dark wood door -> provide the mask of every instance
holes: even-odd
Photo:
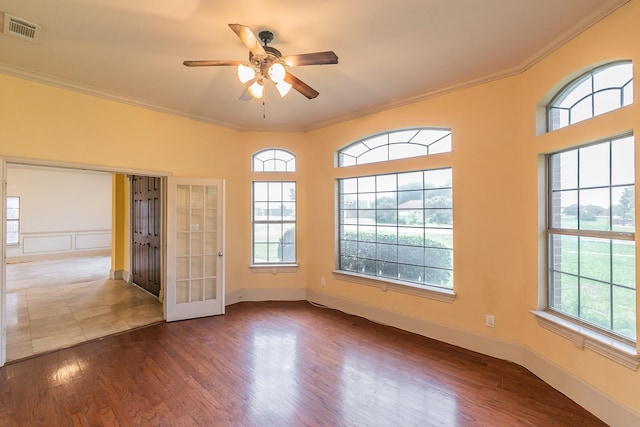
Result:
[[[161,178],[144,176],[132,176],[132,199],[133,213],[132,217],[133,245],[132,268],[133,282],[153,294],[159,296],[161,280]]]

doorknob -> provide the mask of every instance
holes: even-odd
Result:
[[[223,256],[223,252],[221,251],[219,251],[218,254],[219,257],[222,257]]]

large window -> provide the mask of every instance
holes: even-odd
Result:
[[[449,289],[453,289],[453,231],[452,172],[450,168],[339,179],[339,269],[348,272],[405,282],[415,285],[427,285]]]
[[[636,340],[635,221],[635,193],[634,140],[631,135],[548,155],[549,187],[548,219],[549,265],[549,286],[548,305],[550,310],[572,318],[585,325],[632,340]]]
[[[19,243],[20,218],[20,197],[7,197],[6,200],[7,205],[6,220],[6,244],[10,245],[14,245]]]
[[[632,63],[626,61],[612,63],[593,69],[574,80],[558,93],[548,106],[548,129],[552,131],[628,105],[633,102],[633,72]]]

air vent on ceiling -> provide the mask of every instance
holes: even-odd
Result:
[[[41,26],[11,15],[4,13],[4,20],[3,33],[7,35],[31,41],[37,40],[40,34]]]

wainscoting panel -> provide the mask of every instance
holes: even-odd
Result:
[[[86,231],[43,232],[21,233],[19,245],[7,245],[6,261],[9,263],[51,259],[109,254],[111,247],[111,230],[92,230]]]

